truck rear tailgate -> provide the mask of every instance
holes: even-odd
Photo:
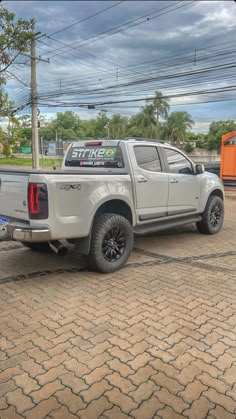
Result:
[[[25,173],[9,172],[5,172],[0,170],[0,215],[5,216],[9,218],[25,220],[29,220],[27,203],[28,187],[29,174]]]

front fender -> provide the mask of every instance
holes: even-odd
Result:
[[[208,172],[204,172],[201,176],[202,176],[201,187],[201,196],[199,206],[199,211],[200,213],[204,212],[209,196],[213,194],[214,192],[217,194],[222,194],[223,200],[224,198],[224,189],[223,184],[220,178],[216,175],[212,173]]]

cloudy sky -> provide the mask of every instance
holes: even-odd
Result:
[[[161,90],[164,95],[176,96],[170,101],[172,110],[188,110],[196,122],[195,131],[206,130],[210,121],[220,119],[236,119],[236,108],[235,91],[213,94],[208,91],[236,85],[236,72],[234,66],[236,62],[236,4],[233,0],[215,1],[98,1],[3,1],[2,5],[15,12],[17,17],[36,18],[36,32],[41,32],[42,36],[37,43],[37,55],[50,59],[50,64],[41,61],[37,66],[38,88],[41,114],[52,116],[58,111],[70,109],[87,118],[96,115],[100,109],[106,109],[109,115],[116,113],[130,115],[138,111],[145,101],[129,102],[110,104],[106,102],[117,102],[126,100],[152,97],[156,90]],[[30,66],[21,66],[17,71],[17,77],[24,82],[24,86],[15,81],[9,81],[8,88],[10,98],[15,99],[18,105],[26,103],[29,96]],[[96,110],[89,110],[84,107],[65,108],[64,104],[96,104]],[[204,97],[197,93],[206,90]],[[192,104],[193,102],[207,102],[211,103]],[[26,57],[21,57],[21,61],[27,61]],[[216,68],[227,64],[227,68]],[[184,93],[189,95],[175,97]],[[26,109],[22,112],[30,112]]]

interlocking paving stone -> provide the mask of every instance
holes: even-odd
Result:
[[[236,314],[236,200],[226,198],[226,219],[222,232],[214,236],[206,236],[198,234],[194,225],[188,226],[148,237],[136,238],[134,250],[126,266],[120,271],[110,275],[103,275],[86,271],[79,260],[78,256],[74,250],[65,258],[59,258],[55,255],[36,254],[17,243],[0,242],[0,297],[1,301],[0,322],[0,418],[70,418],[79,417],[87,419],[102,418],[121,419],[127,417],[142,418],[233,418],[236,414]]]

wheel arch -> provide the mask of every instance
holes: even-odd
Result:
[[[214,189],[210,194],[209,197],[212,196],[216,196],[220,197],[224,202],[224,194],[222,190],[218,189]]]
[[[92,231],[95,220],[97,216],[103,214],[107,213],[111,213],[123,216],[125,218],[130,222],[131,226],[133,226],[134,220],[134,216],[132,212],[132,210],[129,204],[125,201],[121,199],[117,198],[113,198],[102,203],[96,210],[93,216],[93,217],[89,234],[87,237],[79,239],[77,242],[77,246],[78,250],[81,254],[87,255],[88,254],[90,250],[91,240]]]
[[[207,205],[208,201],[211,196],[217,196],[221,198],[224,202],[224,193],[220,186],[216,185],[212,188],[207,188],[207,186],[206,184],[206,188],[201,188],[203,189],[203,193],[202,191],[200,201],[199,208],[199,213],[201,214],[204,212]]]
[[[108,213],[112,213],[123,216],[125,218],[129,221],[132,226],[133,224],[133,216],[132,211],[128,203],[121,199],[113,199],[107,201],[100,205],[98,209],[96,211],[93,218],[93,224],[96,217],[101,214]]]
[[[224,220],[224,204],[223,200],[224,198],[224,194],[222,190],[216,188],[216,189],[212,190],[208,198],[204,211],[201,215],[202,215],[202,220],[196,223],[198,231],[203,234],[215,234],[219,232],[222,227]],[[220,200],[220,205],[218,204]],[[217,204],[214,202],[218,202]]]

